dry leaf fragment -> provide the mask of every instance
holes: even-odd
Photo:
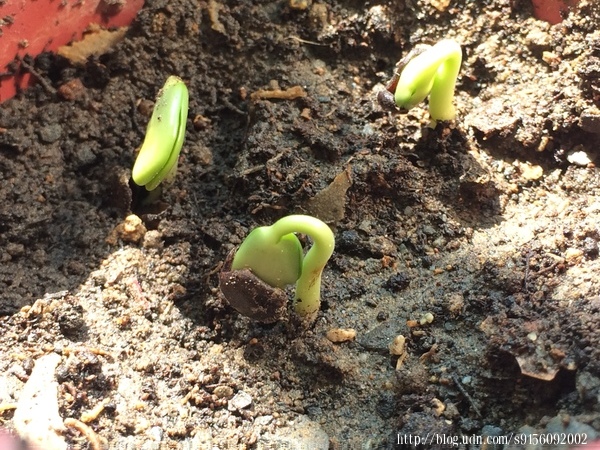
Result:
[[[344,218],[345,213],[346,195],[347,191],[352,183],[350,176],[349,169],[347,169],[337,175],[329,186],[328,186],[315,195],[308,203],[307,208],[310,214],[315,216],[328,223],[335,223]]]
[[[57,51],[58,54],[68,59],[74,64],[84,64],[89,56],[96,55],[101,55],[107,53],[113,46],[122,41],[127,31],[127,27],[120,27],[113,31],[101,29],[98,25],[91,25],[81,41],[75,42],[69,45],[60,47]]]

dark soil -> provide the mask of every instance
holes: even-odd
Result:
[[[105,408],[88,424],[110,449],[195,448],[320,448],[347,449],[404,448],[407,437],[429,436],[428,448],[445,439],[488,435],[502,437],[517,433],[585,433],[589,442],[600,436],[600,258],[600,173],[594,165],[600,144],[600,9],[595,1],[584,1],[560,24],[552,26],[534,19],[528,1],[449,2],[431,0],[366,2],[350,0],[307,1],[306,9],[293,9],[287,1],[243,0],[218,1],[148,0],[121,45],[80,67],[52,54],[35,59],[35,70],[44,81],[1,107],[0,128],[0,423],[13,428],[14,408],[38,358],[53,352],[62,357],[56,372],[60,418],[77,418],[101,404]],[[336,234],[336,250],[324,273],[321,310],[314,324],[306,329],[291,319],[266,325],[242,317],[222,299],[217,285],[221,262],[251,229],[292,213],[310,213],[329,223]],[[456,91],[457,121],[430,128],[426,103],[404,115],[383,112],[374,99],[392,74],[395,62],[418,43],[432,43],[449,36],[463,45],[464,59]],[[190,90],[190,116],[176,180],[152,207],[140,206],[140,192],[129,185],[130,170],[143,137],[156,93],[171,74],[183,77]],[[299,87],[307,95],[277,100],[252,93]],[[355,329],[356,340],[333,344],[325,334],[334,328]],[[64,435],[67,443],[93,449],[91,441],[69,428]],[[392,356],[388,346],[398,334],[406,338],[406,354]],[[124,229],[125,217],[134,213],[144,221],[135,234]]]

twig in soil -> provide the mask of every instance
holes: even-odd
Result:
[[[245,116],[247,116],[247,113],[244,111],[238,108],[229,101],[226,99],[221,99],[222,102],[227,108],[236,113]]]
[[[129,294],[133,297],[134,301],[142,305],[146,309],[150,309],[150,303],[147,299],[141,286],[136,276],[131,276],[126,282],[126,287]]]
[[[537,277],[553,270],[558,266],[559,262],[554,262],[549,266],[538,271],[533,274]]]
[[[456,376],[457,375],[451,375],[452,379],[454,383],[463,396],[465,397],[479,418],[483,417],[479,409],[472,398],[464,388]]]
[[[64,420],[64,424],[66,427],[75,429],[81,433],[87,439],[90,444],[92,450],[104,450],[103,444],[100,438],[91,427],[88,426],[84,423],[76,419],[72,418],[67,418]]]
[[[41,73],[39,73],[30,63],[26,62],[24,58],[19,57],[18,59],[22,67],[35,77],[45,90],[52,95],[56,95],[57,91],[48,83]]]
[[[85,411],[81,414],[80,420],[84,423],[89,423],[97,419],[99,415],[103,412],[106,406],[109,402],[109,400],[105,399],[93,408],[91,410]]]
[[[420,356],[419,361],[424,362],[433,358],[437,354],[438,348],[438,344],[433,344],[429,350]],[[418,326],[417,322],[414,326]],[[407,324],[409,323],[406,324],[410,327],[412,326]],[[413,321],[411,322],[415,322],[417,321]]]
[[[283,209],[283,206],[279,205],[273,205],[269,203],[265,203],[263,202],[253,209],[251,212],[252,215],[255,215],[260,211],[264,209],[269,209],[274,211],[278,211]]]
[[[532,253],[530,249],[526,254],[525,259],[525,267],[524,274],[523,287],[524,291],[527,291],[530,266],[530,261]]]
[[[218,275],[220,272],[223,266],[223,261],[219,261],[219,263],[202,276],[202,278],[206,284],[207,285],[209,285],[210,280],[214,275]],[[217,283],[217,288],[216,288],[218,291],[218,280]]]
[[[565,261],[561,258],[555,256],[557,255],[548,254],[556,260],[550,265],[535,272],[532,272],[530,266],[530,261],[532,256],[532,252],[530,250],[525,257],[525,268],[524,273],[523,288],[526,292],[528,288],[528,282],[530,279],[533,280],[537,278],[546,273],[553,271],[559,264]]]
[[[326,46],[327,44],[320,43],[312,41],[309,41],[296,36],[290,36],[286,39],[289,39],[294,40],[301,43],[319,46]]]
[[[245,170],[240,174],[244,177],[260,171],[266,166],[264,164],[260,164],[262,165],[257,165],[249,168]]]
[[[62,349],[62,353],[67,356],[71,353],[82,352],[88,351],[89,352],[96,355],[105,356],[109,358],[114,361],[117,358],[109,352],[105,350],[93,347],[75,348],[77,347],[66,347]]]

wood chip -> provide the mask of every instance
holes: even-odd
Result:
[[[277,99],[294,100],[294,99],[306,97],[307,95],[306,91],[300,86],[294,86],[284,90],[277,89],[275,90],[260,90],[253,92],[250,96],[251,100],[264,99]]]

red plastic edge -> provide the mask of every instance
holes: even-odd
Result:
[[[556,24],[562,22],[563,18],[562,14],[567,11],[568,11],[569,7],[576,6],[579,2],[579,0],[532,0],[534,10],[534,14],[536,18],[543,20],[552,24]]]
[[[81,39],[83,33],[90,24],[98,24],[105,27],[117,27],[129,25],[143,5],[145,0],[125,0],[121,2],[102,0],[9,0],[0,6],[0,102],[12,97],[16,92],[29,84],[29,73],[16,77],[11,72],[9,65],[19,56],[29,55],[36,56],[44,51],[54,51],[59,47],[75,40]]]

